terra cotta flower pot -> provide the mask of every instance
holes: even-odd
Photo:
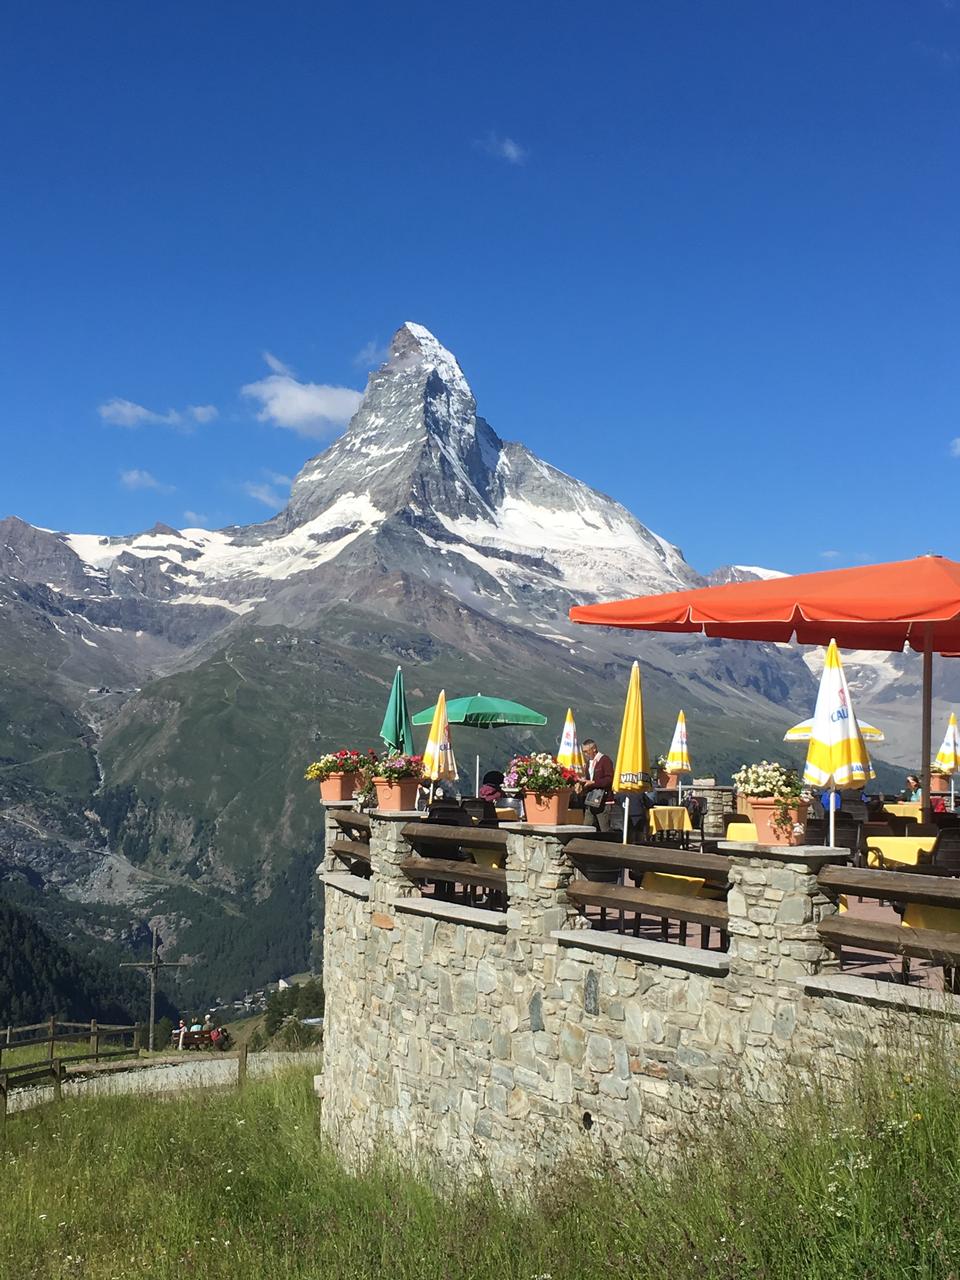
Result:
[[[778,829],[775,825],[780,809],[780,802],[771,797],[748,797],[747,801],[750,813],[757,831],[758,843],[779,846],[797,845],[803,842],[803,830],[808,806],[806,802],[800,802],[787,808],[788,819],[790,830]],[[795,834],[793,828],[799,824],[801,831]]]
[[[530,792],[525,794],[524,799],[525,820],[529,823],[535,823],[541,825],[560,825],[565,824],[572,788],[564,788],[556,791],[545,793],[541,798]]]
[[[321,798],[324,803],[339,802],[352,799],[356,786],[357,772],[335,772],[325,779],[319,781]]]
[[[931,794],[945,794],[949,792],[949,776],[942,774],[937,774],[931,773],[930,780],[930,790]]]
[[[417,777],[399,779],[373,778],[377,801],[377,808],[384,811],[411,811],[415,809],[417,794],[420,782]]]

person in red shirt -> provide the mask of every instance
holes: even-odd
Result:
[[[614,772],[613,763],[609,756],[601,752],[595,740],[586,738],[581,746],[586,763],[587,778],[583,784],[584,806],[586,819],[592,822],[599,834],[609,833],[611,822],[611,807],[608,802],[613,799],[612,787]]]

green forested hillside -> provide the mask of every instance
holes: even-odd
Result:
[[[51,1015],[73,1020],[97,1019],[104,1022],[132,1023],[145,1018],[147,998],[145,980],[134,972],[116,970],[106,962],[80,954],[56,941],[40,927],[30,915],[0,899],[0,1024],[14,1025],[39,1021]],[[162,997],[158,1002],[160,1013],[174,1012]]]

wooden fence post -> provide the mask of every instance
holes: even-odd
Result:
[[[59,1104],[62,1100],[62,1064],[60,1058],[53,1059],[53,1079],[54,1101]]]
[[[6,1124],[7,1106],[7,1098],[6,1077],[4,1076],[0,1081],[0,1132],[1,1134]]]
[[[142,1047],[142,1027],[140,1023],[136,1023],[133,1029],[133,1049],[139,1052]]]
[[[48,1058],[52,1061],[54,1057],[56,1034],[56,1018],[52,1014],[49,1020],[49,1033]]]
[[[246,1082],[247,1076],[247,1057],[248,1049],[245,1043],[238,1048],[238,1074],[237,1078],[238,1088],[242,1088]]]
[[[95,1063],[99,1058],[99,1033],[97,1019],[91,1019],[90,1026],[90,1032],[89,1047],[94,1056]]]

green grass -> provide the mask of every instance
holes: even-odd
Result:
[[[71,1102],[9,1117],[0,1164],[0,1273],[18,1277],[153,1278],[265,1276],[270,1280],[379,1277],[401,1280],[601,1280],[605,1277],[806,1280],[956,1277],[960,1246],[960,1105],[950,1073],[933,1061],[922,1068],[867,1072],[845,1107],[830,1109],[812,1092],[788,1106],[784,1126],[727,1117],[692,1141],[680,1165],[663,1178],[639,1169],[627,1176],[571,1171],[542,1185],[533,1203],[510,1202],[483,1185],[445,1199],[386,1163],[356,1179],[343,1175],[318,1134],[318,1111],[305,1074],[293,1073],[249,1086],[243,1093],[215,1093],[164,1102],[124,1099]]]

